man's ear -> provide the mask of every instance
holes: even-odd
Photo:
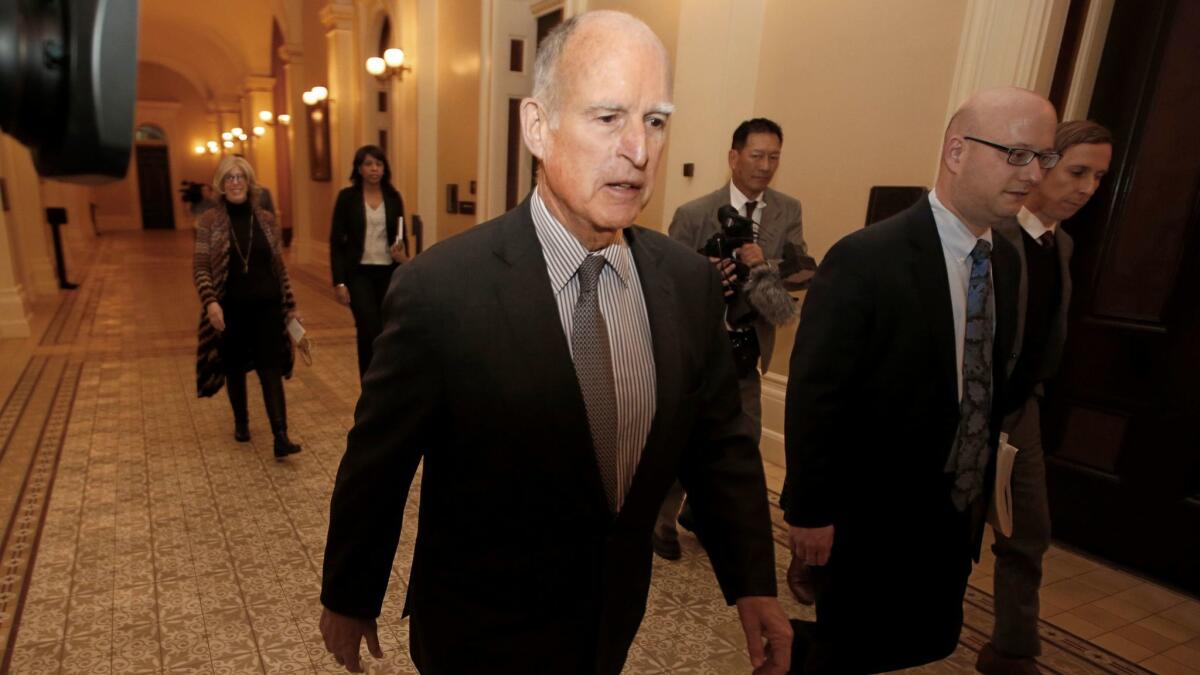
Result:
[[[728,164],[731,171],[734,169],[739,155],[739,151],[731,148],[728,153]]]
[[[548,141],[549,127],[549,120],[547,111],[541,102],[533,98],[526,98],[521,101],[520,108],[521,127],[524,143],[534,157],[539,160],[544,159]]]
[[[965,151],[965,140],[960,136],[951,136],[946,143],[943,149],[942,161],[952,173],[957,174],[961,172],[963,163],[963,158],[962,156]]]

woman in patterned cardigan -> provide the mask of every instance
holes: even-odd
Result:
[[[193,271],[194,282],[202,304],[197,361],[197,387],[199,397],[213,396],[225,385],[234,416],[236,441],[249,442],[246,371],[256,369],[274,439],[274,454],[277,460],[302,449],[288,439],[283,379],[291,376],[294,360],[286,324],[297,314],[287,270],[281,256],[280,239],[272,214],[258,207],[258,190],[253,169],[245,159],[229,155],[220,162],[212,185],[218,197],[217,205],[204,213],[197,222]]]

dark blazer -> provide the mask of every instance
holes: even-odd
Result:
[[[767,187],[764,193],[765,205],[759,231],[758,242],[766,258],[778,265],[786,257],[807,258],[807,249],[803,236],[801,204],[798,200]],[[699,250],[722,227],[716,213],[721,207],[730,204],[729,182],[722,188],[684,204],[676,210],[668,229],[670,237],[695,250]],[[775,325],[760,317],[755,323],[760,349],[762,370],[768,370],[774,351]],[[805,288],[812,274],[810,265],[808,269],[783,278],[785,288],[794,292]]]
[[[972,557],[977,557],[992,477],[985,477],[985,495],[965,514],[956,511],[949,498],[951,479],[944,469],[959,420],[955,333],[945,260],[928,199],[922,199],[902,213],[843,238],[826,255],[807,294],[792,355],[786,406],[787,495],[782,505],[789,524],[805,527],[835,525],[833,549],[818,598],[818,630],[831,650],[836,672],[874,672],[904,668],[943,658],[954,650],[962,623],[961,604]],[[996,320],[993,385],[992,448],[998,440],[1005,380],[1012,357],[1019,272],[1017,253],[1006,239],[993,233],[992,270]]]
[[[1070,273],[1070,262],[1073,251],[1073,240],[1061,226],[1055,228],[1055,249],[1058,253],[1061,295],[1045,346],[1036,381],[1040,382],[1051,377],[1057,372],[1065,344],[1072,284]],[[1025,346],[1023,342],[1028,294],[1028,275],[1020,223],[1015,219],[995,226],[994,231],[1007,239],[1017,252],[1020,263],[1020,273],[1016,333],[1013,352],[1020,353]]]
[[[340,190],[333,211],[330,233],[330,263],[333,285],[347,283],[349,275],[360,262],[363,254],[366,225],[366,214],[363,193],[360,187],[352,186]],[[399,218],[404,216],[403,201],[398,191],[384,189],[385,222],[389,244],[395,241],[399,230]]]
[[[665,494],[677,475],[686,487],[725,599],[775,594],[774,556],[761,459],[743,415],[724,326],[718,276],[708,261],[658,233],[636,227],[625,231],[643,287],[652,335],[657,383],[657,407],[646,445],[622,509],[615,518],[608,507],[589,434],[584,405],[527,200],[515,210],[434,247],[395,272],[385,305],[385,329],[377,341],[334,488],[321,601],[333,611],[369,618],[379,614],[402,525],[403,508],[419,461],[423,461],[419,519],[407,599],[413,656],[425,673],[619,673],[644,611],[651,573],[651,531]]]

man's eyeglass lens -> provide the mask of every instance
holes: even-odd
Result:
[[[1006,152],[1008,163],[1017,166],[1025,166],[1029,164],[1036,158],[1043,169],[1053,168],[1058,162],[1060,158],[1059,153],[1053,152],[1040,153],[1031,149],[1021,148],[1014,148],[970,136],[964,136],[966,140],[973,141]]]

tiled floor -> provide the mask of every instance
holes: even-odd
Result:
[[[292,269],[300,306],[317,348],[314,366],[300,366],[287,386],[291,431],[305,451],[284,463],[273,462],[262,405],[251,396],[251,445],[233,443],[227,402],[194,397],[194,331],[199,309],[190,285],[187,235],[137,234],[105,236],[83,287],[39,315],[39,337],[30,341],[0,341],[0,396],[8,398],[0,417],[0,520],[8,527],[0,544],[0,653],[13,673],[337,673],[316,632],[319,578],[329,495],[357,392],[352,326],[348,311],[334,303],[321,270]],[[1048,559],[1042,611],[1047,671],[1200,673],[1200,603],[1056,547]],[[694,539],[684,534],[685,559],[675,564],[657,560],[648,613],[629,659],[628,673],[749,673],[736,612],[722,603],[710,567]],[[386,658],[370,667],[376,673],[413,673],[405,651],[407,623],[399,617],[413,542],[413,528],[406,528],[380,625]],[[990,557],[972,576],[962,643],[952,658],[913,672],[971,673],[974,653],[990,631]],[[778,491],[783,469],[767,464],[769,486]],[[790,615],[811,619],[811,612],[784,598]],[[781,577],[788,555],[777,550]]]

